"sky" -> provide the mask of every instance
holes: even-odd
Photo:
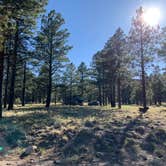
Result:
[[[88,65],[90,65],[92,58],[95,53],[103,48],[106,42],[115,32],[118,27],[121,27],[127,35],[131,25],[131,19],[135,14],[136,10],[141,6],[148,8],[155,7],[160,9],[162,18],[159,25],[164,26],[166,22],[166,0],[49,0],[48,6],[46,7],[47,13],[55,8],[56,12],[60,12],[65,20],[65,28],[67,28],[71,34],[68,40],[68,44],[73,46],[73,48],[68,54],[69,59],[77,66],[83,61]]]

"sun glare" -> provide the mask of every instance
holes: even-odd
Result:
[[[148,8],[150,9],[146,9],[143,17],[145,22],[151,26],[155,26],[159,24],[161,17],[161,13],[160,9],[156,8]]]

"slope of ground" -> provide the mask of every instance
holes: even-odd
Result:
[[[131,165],[139,165],[164,166],[166,162],[166,107],[151,107],[149,111],[144,116],[140,116],[136,106],[123,106],[122,110],[114,109],[107,107],[102,108],[98,107],[68,107],[62,106],[52,107],[49,114],[47,113],[42,105],[29,105],[23,108],[18,108],[13,112],[4,112],[5,118],[0,121],[0,147],[2,147],[0,154],[0,165],[25,166],[35,166],[40,165],[44,166],[61,165],[100,165],[107,166],[114,165],[118,166],[122,165],[126,166]],[[30,146],[38,147],[27,156],[20,159],[20,155]]]

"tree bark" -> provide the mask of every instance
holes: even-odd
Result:
[[[57,87],[55,87],[55,107],[57,104]]]
[[[81,71],[81,96],[83,100],[84,92],[84,73],[85,72]]]
[[[9,55],[7,55],[7,61],[6,66],[7,64],[6,71],[6,75],[5,84],[5,88],[4,101],[4,108],[8,107],[7,106],[8,95],[8,91],[9,77],[9,71],[10,63],[9,65],[10,61]]]
[[[118,92],[118,108],[121,109],[121,84],[120,77],[119,75],[118,82],[117,90]]]
[[[4,51],[1,51],[0,54],[0,118],[2,118],[2,92],[3,80],[3,76],[4,62]]]
[[[101,107],[102,105],[102,96],[101,91],[102,91],[101,87],[101,83],[99,82],[98,88],[99,92],[99,101]]]
[[[112,91],[111,94],[111,107],[116,107],[115,93],[115,87],[114,82],[111,86],[112,90],[110,91]]]
[[[25,96],[26,82],[26,62],[24,62],[24,71],[23,78],[22,91],[22,106],[25,106]]]
[[[98,93],[99,97],[98,95],[100,106],[102,106],[102,89],[101,76],[101,71],[99,71],[98,85],[98,91],[99,95]]]
[[[143,34],[142,30],[143,32],[142,27],[141,25],[141,69],[142,83],[142,97],[143,107],[146,111],[147,106],[146,97],[146,90],[145,75],[145,70],[144,59],[143,44],[143,39],[142,32]]]
[[[46,104],[46,108],[49,108],[50,106],[51,100],[52,86],[52,61],[53,51],[52,34],[51,36],[50,43],[51,41],[50,45],[50,49],[49,64],[49,77],[48,84],[47,95]]]
[[[14,52],[12,60],[12,65],[11,69],[12,67],[11,78],[10,88],[9,99],[9,103],[8,110],[13,110],[14,99],[15,95],[15,86],[16,70],[17,56],[18,46],[18,42],[19,38],[18,40],[19,35],[18,28],[19,24],[18,26],[18,22],[17,20],[16,27],[15,41],[14,44]]]
[[[104,67],[104,63],[102,63],[102,93],[103,91],[102,96],[102,104],[104,107],[105,103],[105,74]]]
[[[51,99],[52,85],[52,56],[50,56],[50,60],[49,69],[49,77],[48,84],[47,95],[46,104],[46,108],[49,108],[50,106]]]
[[[71,74],[70,87],[69,98],[70,102],[69,100],[70,103],[70,107],[72,105],[73,91],[73,76]]]

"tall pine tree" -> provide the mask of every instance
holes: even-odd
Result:
[[[67,58],[66,55],[71,48],[71,47],[66,44],[69,34],[67,29],[62,29],[62,25],[65,23],[63,18],[62,18],[61,14],[57,13],[53,9],[48,15],[44,15],[41,22],[41,29],[36,39],[36,47],[39,60],[40,58],[41,63],[45,64],[47,69],[48,75],[47,92],[46,107],[49,108],[51,101],[52,85],[53,75],[64,66],[64,62],[67,62]]]

